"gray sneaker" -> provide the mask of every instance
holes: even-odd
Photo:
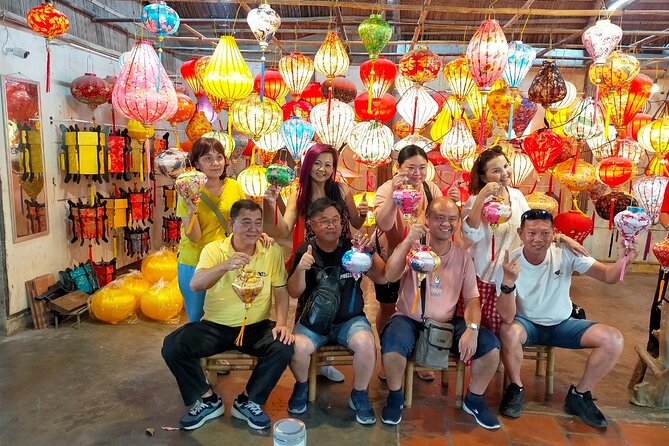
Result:
[[[231,412],[233,417],[242,420],[246,421],[248,425],[252,428],[260,430],[271,427],[271,421],[265,412],[261,409],[259,405],[249,400],[249,401],[242,403],[235,399]]]
[[[218,395],[214,394],[217,399],[213,402],[206,402],[199,400],[191,407],[186,415],[180,420],[181,427],[186,430],[193,430],[199,428],[207,421],[223,415],[224,411],[224,406],[222,400]]]

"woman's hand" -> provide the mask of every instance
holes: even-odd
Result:
[[[269,248],[274,243],[274,239],[265,233],[261,233],[261,234],[259,239],[261,243],[265,248]]]
[[[362,218],[366,217],[369,211],[369,207],[366,198],[366,194],[363,194],[363,198],[358,206],[357,206],[359,214]]]
[[[572,252],[577,255],[589,256],[588,251],[578,242],[570,237],[563,234],[556,235],[557,240],[556,241],[562,244],[568,248]]]
[[[492,196],[496,196],[499,192],[502,186],[499,183],[495,182],[489,182],[483,187],[479,193],[479,195],[483,198],[487,198]]]
[[[403,186],[403,185],[408,184],[408,177],[406,173],[402,172],[399,172],[393,177],[392,182],[393,190],[398,189]]]
[[[266,189],[265,193],[263,198],[269,203],[272,205],[276,204],[277,201],[280,194],[280,188],[279,186],[269,185]]]

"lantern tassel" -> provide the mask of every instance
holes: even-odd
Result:
[[[411,130],[411,134],[414,134],[415,132],[415,125],[417,113],[418,101],[418,95],[416,94],[414,102],[413,117],[412,116]]]
[[[595,216],[596,212],[594,210],[591,218],[592,222],[592,226],[590,231],[590,235],[592,235],[594,234],[594,230]]]
[[[610,241],[609,245],[608,256],[610,258],[612,253],[612,249],[614,236],[615,231],[611,233]]]
[[[420,283],[421,281],[416,272],[414,270],[414,273],[417,285],[416,291],[412,307],[412,313],[415,313],[417,309],[417,305],[419,301],[420,297]]]
[[[650,250],[651,241],[652,237],[651,235],[651,231],[648,231],[647,233],[647,237],[644,251],[643,260],[646,260]]]
[[[479,146],[479,152],[483,151],[484,140],[485,120],[485,111],[482,107],[480,121]]]
[[[609,230],[612,231],[613,227],[613,216],[615,204],[615,200],[613,199],[610,200],[609,219]]]
[[[491,245],[491,262],[494,262],[495,260],[495,235],[493,232],[492,236]]]
[[[118,242],[117,237],[115,234],[113,237],[113,257],[116,258],[117,256],[117,252],[118,248],[117,246]]]
[[[245,328],[246,323],[247,319],[246,314],[245,316],[241,326],[239,334],[236,339],[235,341],[235,345],[238,346],[242,346]]]
[[[593,122],[596,123],[598,107],[597,106],[599,99],[599,83],[596,83],[595,86],[594,103]]]
[[[367,113],[371,114],[372,112],[373,89],[373,85],[375,73],[374,68],[375,60],[372,64],[372,68],[370,74],[369,86],[368,91],[368,100]]]
[[[604,133],[604,140],[608,140],[609,135],[609,131],[610,119],[611,111],[609,106],[608,103],[605,107],[605,112]],[[596,109],[598,107],[595,107],[595,111]]]
[[[558,214],[561,213],[562,197],[562,192],[560,189],[558,196]]]
[[[553,177],[551,174],[549,177],[549,184],[548,189],[546,194],[549,195],[551,195],[553,191]]]
[[[89,259],[93,264],[93,251],[92,242],[89,242],[89,250],[88,248],[89,254]]]
[[[112,134],[116,135],[116,126],[114,109],[112,106],[111,111],[112,129]]]
[[[50,40],[46,39],[46,54],[47,58],[46,63],[46,93],[50,93],[51,73],[51,58],[49,41]]]
[[[147,176],[146,175],[147,183],[147,188],[150,187],[151,159],[151,143],[149,139],[147,138],[144,143],[145,147],[146,164],[146,168]]]
[[[189,235],[191,232],[193,228],[195,221],[197,218],[197,213],[194,213],[189,222],[189,224],[186,230],[186,234]]]
[[[579,161],[580,147],[577,147],[575,152],[574,159],[571,170],[571,174],[573,175],[576,173],[576,169],[578,161]]]
[[[627,253],[623,258],[621,269],[620,273],[619,280],[620,281],[622,282],[624,279],[626,269],[628,258]]]
[[[259,97],[261,102],[263,102],[264,95],[265,79],[265,60],[266,60],[264,52],[264,50],[261,59],[261,73]]]
[[[331,109],[331,108],[333,89],[332,85],[333,79],[332,79],[330,83],[330,85],[328,89],[328,102],[327,117],[327,121],[328,125],[330,123]]]
[[[276,227],[278,224],[278,202],[279,201],[275,202],[274,211],[274,223]],[[278,199],[280,197],[277,197],[277,201]]]
[[[513,123],[514,103],[515,102],[511,101],[509,118],[508,129],[507,139],[510,140],[512,139]]]
[[[179,133],[177,128],[174,128],[175,140],[175,144],[177,149],[180,149]]]
[[[531,195],[535,190],[537,186],[538,182],[538,180],[535,180],[534,184],[530,192]]]

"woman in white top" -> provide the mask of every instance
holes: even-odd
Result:
[[[480,153],[472,168],[469,188],[470,196],[463,211],[462,233],[464,240],[470,244],[469,251],[474,261],[481,302],[482,319],[480,324],[498,335],[500,323],[500,317],[496,309],[496,290],[493,278],[498,269],[502,268],[504,250],[512,251],[521,245],[517,230],[520,225],[520,216],[530,208],[524,196],[520,190],[510,187],[512,170],[508,159],[499,145]],[[493,228],[482,217],[482,210],[485,203],[495,195],[511,206],[512,214],[510,220]],[[557,235],[556,240],[562,240],[575,253],[588,253],[579,243],[564,235]]]

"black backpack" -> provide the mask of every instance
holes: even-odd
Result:
[[[326,335],[330,332],[340,305],[341,287],[339,280],[341,270],[339,266],[335,266],[330,269],[329,275],[322,269],[317,273],[318,283],[307,299],[304,309],[299,320],[302,325],[314,332],[321,335]]]

